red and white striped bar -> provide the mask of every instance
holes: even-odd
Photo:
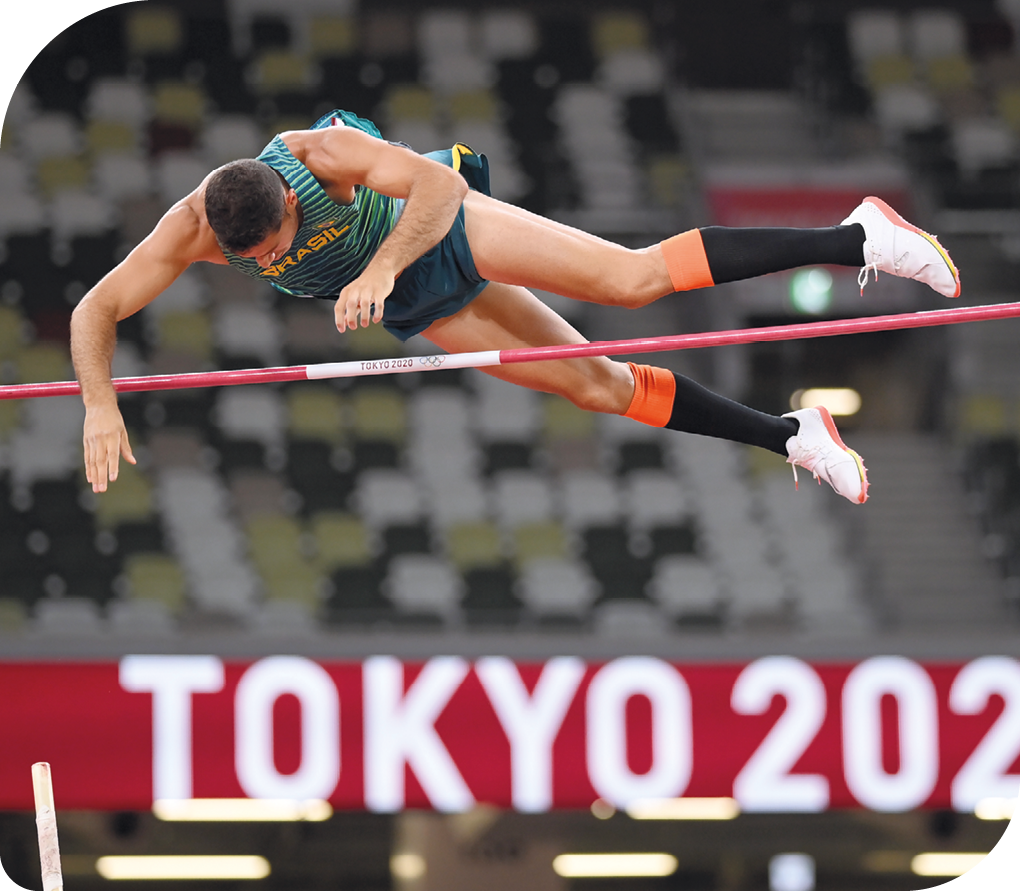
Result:
[[[113,383],[116,392],[132,392],[353,377],[467,368],[479,368],[538,361],[549,361],[597,356],[630,355],[731,345],[813,338],[937,326],[1020,317],[1020,302],[1016,302],[842,320],[822,321],[756,328],[575,344],[394,358],[254,369],[231,370],[115,379]],[[0,386],[0,399],[19,399],[80,394],[78,382],[66,382],[21,384]]]

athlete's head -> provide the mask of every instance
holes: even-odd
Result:
[[[266,164],[254,159],[241,159],[224,165],[213,172],[206,184],[205,197],[206,216],[222,249],[235,254],[245,253],[259,245],[269,236],[280,229],[285,215],[289,190],[276,172]]]

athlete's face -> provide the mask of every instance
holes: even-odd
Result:
[[[290,188],[286,193],[285,200],[284,217],[278,230],[269,234],[262,242],[247,251],[240,253],[239,256],[255,260],[261,268],[267,268],[287,253],[290,249],[299,227],[299,209],[296,193]]]

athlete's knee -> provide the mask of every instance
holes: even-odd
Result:
[[[603,367],[586,376],[582,382],[576,384],[563,394],[568,399],[576,406],[586,411],[610,414],[619,414],[625,411],[633,394],[633,379],[627,367],[618,362],[605,362]]]
[[[646,306],[661,297],[670,290],[663,280],[665,265],[658,261],[652,249],[636,249],[627,251],[619,263],[614,264],[612,272],[605,282],[607,303],[618,307],[635,309]]]

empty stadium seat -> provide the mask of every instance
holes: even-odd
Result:
[[[383,583],[383,590],[401,614],[413,616],[430,617],[452,622],[457,618],[459,604],[464,592],[462,579],[450,564],[438,557],[426,554],[408,554],[395,557],[390,563],[389,571]]]
[[[546,558],[529,561],[521,570],[518,585],[518,595],[533,616],[540,619],[569,619],[580,621],[586,617],[598,594],[598,586],[582,563],[564,559]]]

